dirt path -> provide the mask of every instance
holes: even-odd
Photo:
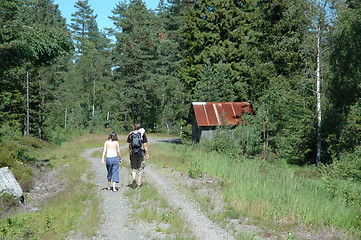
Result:
[[[131,179],[129,165],[129,160],[124,158],[120,168],[120,177],[121,185],[119,192],[115,193],[105,190],[106,184],[106,169],[100,162],[100,158],[95,158],[91,155],[97,151],[101,151],[101,148],[96,148],[92,149],[88,149],[83,153],[83,157],[90,161],[95,174],[94,183],[98,186],[102,199],[103,216],[104,222],[93,239],[122,239],[126,240],[153,239],[152,233],[149,233],[149,228],[145,227],[140,228],[136,226],[130,221],[132,212],[131,206],[127,200],[125,195],[126,191],[132,190],[127,187]],[[144,174],[144,180],[155,186],[159,192],[174,208],[179,209],[183,218],[189,225],[194,236],[198,239],[220,240],[223,239],[235,239],[225,231],[217,226],[204,215],[196,203],[192,202],[178,190],[175,183],[172,179],[158,173],[149,161]],[[121,146],[125,148],[128,146]]]

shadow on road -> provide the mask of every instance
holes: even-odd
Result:
[[[182,139],[178,138],[176,139],[158,139],[154,141],[157,142],[162,142],[166,143],[179,144],[183,144]]]

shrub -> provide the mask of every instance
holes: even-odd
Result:
[[[12,172],[22,188],[24,192],[28,192],[34,185],[34,177],[33,179],[34,173],[32,167],[27,164],[16,163],[14,167],[11,167]]]
[[[8,166],[8,167],[13,166],[16,160],[14,158],[13,159],[9,153],[3,151],[3,148],[0,148],[0,168],[2,168]]]
[[[42,148],[48,145],[48,142],[47,142],[35,137],[23,137],[19,139],[19,143],[24,146],[28,148],[33,148],[37,149],[38,148]]]
[[[6,212],[10,209],[19,205],[19,200],[10,195],[11,194],[6,193],[2,193],[0,196],[0,217],[3,217],[5,213]]]
[[[192,140],[192,126],[191,124],[187,124],[187,122],[183,120],[180,124],[180,137],[184,140],[188,141]]]
[[[201,178],[203,176],[203,172],[202,172],[200,163],[198,161],[192,160],[191,160],[190,164],[190,168],[188,169],[188,173],[189,177],[194,178]]]
[[[32,168],[28,163],[35,164],[36,162],[36,157],[31,156],[30,152],[32,148],[30,147],[19,144],[15,144],[6,140],[0,148],[0,168],[5,167],[9,167],[12,172],[17,180],[24,191],[29,191],[34,183],[33,177],[34,173]],[[21,143],[21,139],[19,142]]]
[[[261,151],[262,140],[260,135],[261,131],[258,125],[254,124],[249,124],[245,125],[240,125],[235,129],[235,133],[236,137],[239,142],[239,150],[241,151],[242,155],[249,156],[254,156],[258,155]]]
[[[51,142],[58,145],[69,140],[71,135],[70,135],[68,130],[60,127],[56,127],[52,129],[46,129],[45,134],[45,138]]]
[[[20,139],[22,135],[21,130],[22,127],[20,123],[16,121],[10,121],[2,124],[0,128],[0,141],[5,138],[10,138],[15,140],[19,140]]]
[[[261,150],[261,143],[260,132],[257,126],[252,124],[247,125],[240,125],[233,129],[230,127],[220,127],[215,130],[214,134],[213,139],[203,139],[200,144],[202,149],[206,151],[215,151],[226,154],[233,157],[244,156],[255,156],[259,154]]]
[[[341,154],[339,159],[334,160],[333,164],[321,166],[321,170],[324,175],[325,185],[326,183],[326,188],[334,198],[336,198],[343,202],[347,203],[348,205],[352,205],[361,206],[361,189],[360,185],[361,179],[361,147],[359,147],[352,153],[348,153],[348,152]]]
[[[345,180],[335,179],[328,177],[325,180],[326,189],[328,190],[332,197],[347,205],[351,205],[359,207],[361,207],[361,189],[356,183],[349,180]]]

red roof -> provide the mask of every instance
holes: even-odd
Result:
[[[247,102],[194,102],[192,103],[195,114],[196,119],[198,126],[206,126],[229,125],[233,125],[242,124],[241,116],[245,112],[249,113],[253,113],[252,103]]]

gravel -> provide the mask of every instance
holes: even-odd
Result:
[[[132,220],[132,208],[126,197],[125,192],[131,190],[126,186],[131,182],[129,160],[124,158],[120,168],[120,187],[118,192],[114,193],[115,192],[104,190],[107,185],[106,178],[106,169],[101,163],[101,159],[92,157],[92,153],[103,150],[100,148],[87,149],[83,154],[83,157],[90,161],[95,174],[94,182],[98,187],[100,195],[102,199],[102,217],[104,220],[96,235],[92,239],[96,240],[101,239],[137,240],[142,239],[153,239],[158,236],[156,232],[147,226],[137,227]],[[155,166],[152,165],[149,160],[145,170],[143,180],[148,182],[157,188],[158,192],[163,196],[174,209],[179,209],[182,216],[189,226],[196,239],[209,240],[220,240],[225,239],[229,240],[234,238],[228,234],[225,230],[221,229],[205,216],[200,209],[197,203],[189,199],[177,189],[177,184],[170,178],[157,172]],[[69,239],[81,239],[79,236],[75,237],[74,236]],[[167,239],[167,235],[161,238]],[[122,146],[123,149],[128,146]]]

